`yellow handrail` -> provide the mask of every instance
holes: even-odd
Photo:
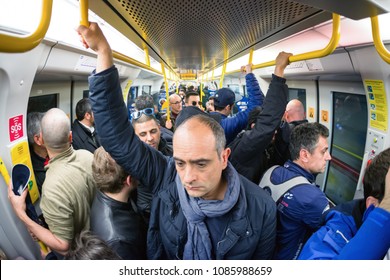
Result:
[[[336,48],[338,44],[340,37],[340,15],[333,13],[333,25],[332,36],[329,42],[325,48],[320,50],[313,51],[301,54],[291,56],[289,59],[289,63],[304,60],[308,60],[310,59],[323,57],[328,55],[332,53]],[[273,60],[268,62],[257,64],[252,66],[252,69],[262,68],[275,65],[276,61]],[[225,75],[236,73],[240,73],[240,69],[236,70],[225,73]]]
[[[46,34],[50,23],[52,10],[52,0],[42,0],[42,9],[41,20],[35,32],[27,35],[12,35],[4,34],[0,33],[0,41],[2,42],[0,45],[0,52],[15,53],[26,52],[36,47],[42,40]]]
[[[165,88],[166,94],[166,101],[164,102],[167,102],[168,106],[166,106],[166,109],[167,119],[165,120],[169,121],[171,120],[169,104],[169,96],[170,98],[169,92],[169,88],[167,79],[165,70],[165,66],[163,62],[161,60],[161,66],[164,79]]]
[[[385,62],[390,63],[390,52],[387,50],[382,41],[380,35],[378,19],[378,17],[376,16],[371,17],[372,34],[375,47],[378,53]]]
[[[80,25],[86,26],[87,27],[89,26],[88,13],[89,1],[87,0],[79,0],[80,4]]]
[[[136,66],[143,68],[147,70],[152,71],[160,75],[163,75],[163,73],[158,71],[152,67],[147,65],[132,58],[120,53],[116,51],[113,51],[113,57],[125,62],[129,63]]]

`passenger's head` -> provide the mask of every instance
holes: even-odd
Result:
[[[195,91],[188,91],[186,94],[185,100],[185,104],[188,108],[188,106],[192,106],[201,107],[201,104],[199,94]]]
[[[153,116],[143,114],[137,119],[133,119],[132,122],[133,127],[136,135],[140,138],[140,140],[146,143],[152,147],[156,149],[158,149],[161,137],[160,125],[156,118]]]
[[[217,111],[226,115],[230,115],[231,111],[232,112],[235,101],[235,94],[231,89],[227,88],[220,88],[216,93],[214,96],[214,105],[215,111]]]
[[[293,121],[298,121],[303,120],[306,118],[304,106],[303,106],[302,102],[297,99],[292,99],[294,100],[289,101],[286,107],[285,113],[284,116],[284,120],[285,120],[289,123]]]
[[[297,126],[291,131],[289,148],[292,160],[312,174],[317,174],[325,171],[327,161],[331,160],[327,138],[329,135],[329,130],[324,125],[314,122],[316,123],[305,123]]]
[[[121,260],[121,259],[114,250],[110,247],[102,240],[98,237],[89,231],[83,231],[75,237],[71,244],[70,249],[63,259],[68,260]]]
[[[55,153],[60,153],[68,149],[71,144],[71,131],[70,120],[66,114],[61,110],[57,108],[53,108],[46,112],[41,122],[42,135],[44,143],[47,149]]]
[[[224,199],[219,196],[224,192],[222,172],[227,166],[230,153],[230,148],[225,149],[226,140],[224,131],[220,124],[202,112],[202,114],[197,114],[185,120],[176,128],[173,139],[173,155],[175,162],[176,168],[182,183],[189,195],[193,197],[201,197],[205,199]]]
[[[152,96],[150,95],[142,95],[138,97],[137,97],[135,101],[135,109],[139,111],[144,109],[147,108],[154,108],[154,101]]]
[[[215,111],[214,106],[214,96],[210,96],[208,102],[206,104],[206,110],[209,112]]]
[[[95,180],[97,187],[101,192],[114,194],[121,192],[124,187],[130,184],[130,177],[128,173],[118,164],[116,162],[102,146],[95,150],[94,155],[92,166],[93,176]]]
[[[180,88],[178,94],[181,98],[183,100],[184,100],[186,93],[186,92],[185,88]]]
[[[182,109],[182,101],[181,97],[177,94],[172,94],[171,96],[170,94],[169,101],[170,107],[172,112],[177,115],[178,114],[179,114]]]
[[[84,98],[80,100],[79,100],[77,104],[76,105],[76,114],[77,120],[81,122],[81,121],[85,122],[86,125],[93,126],[94,124],[94,117],[93,115],[91,101],[90,102],[89,98]]]
[[[40,141],[41,133],[41,122],[44,115],[44,113],[38,112],[30,112],[27,116],[27,130],[28,140],[29,144],[33,145],[35,144],[40,145],[41,139]]]
[[[372,159],[371,164],[368,165],[365,172],[363,180],[364,190],[364,197],[366,200],[366,205],[367,207],[371,204],[378,206],[384,196],[385,192],[385,182],[386,176],[390,166],[390,147],[380,153]]]

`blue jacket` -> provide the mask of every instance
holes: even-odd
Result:
[[[225,132],[227,146],[239,133],[246,128],[248,122],[248,118],[249,112],[257,106],[262,106],[264,98],[264,94],[262,92],[260,88],[257,80],[253,73],[250,73],[245,76],[249,100],[246,110],[238,113],[232,117],[228,117],[225,115],[218,112],[211,112],[211,114],[215,114],[220,115],[221,119],[220,123],[223,128]]]
[[[277,237],[275,258],[284,260],[289,259],[296,259],[304,243],[311,234],[320,227],[323,213],[328,209],[329,205],[328,201],[325,195],[315,183],[315,176],[293,162],[289,160],[283,165],[276,168],[270,175],[270,179],[273,184],[279,184],[297,176],[303,176],[311,183],[295,185],[277,201],[277,216],[278,220],[277,227]]]
[[[148,258],[153,259],[181,259],[183,255],[183,250],[187,240],[187,223],[181,209],[175,179],[177,174],[173,158],[167,157],[139,140],[128,120],[126,108],[123,100],[117,71],[115,67],[111,68],[89,77],[90,91],[96,126],[101,136],[101,142],[103,146],[120,165],[130,174],[139,179],[141,184],[151,187],[153,197],[147,242]],[[219,227],[221,234],[214,244],[214,255],[216,259],[271,259],[274,250],[276,225],[276,208],[274,203],[267,193],[237,173],[229,163],[233,176],[240,176],[240,196],[237,203],[230,212],[222,217],[223,227]],[[237,209],[242,207],[246,209],[243,216],[234,215]],[[232,181],[228,176],[227,178],[228,183]],[[207,219],[205,224],[209,225]]]
[[[353,259],[358,260],[378,260],[383,258],[390,247],[390,212],[380,208],[375,208],[372,204],[364,213],[362,219],[356,218],[356,213],[360,207],[358,205],[365,200],[357,200],[347,203],[351,206],[349,211],[339,211],[337,207],[328,212],[325,219],[325,224],[316,232],[311,237],[306,243],[299,257],[300,260],[309,259],[336,259],[349,260]],[[363,223],[360,228],[359,223]]]

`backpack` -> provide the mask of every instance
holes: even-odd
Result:
[[[263,177],[259,184],[259,186],[268,192],[276,203],[287,191],[288,191],[292,188],[298,185],[305,184],[312,184],[303,176],[298,176],[290,179],[280,184],[273,184],[270,179],[271,175],[275,168],[279,167],[279,165],[275,165],[270,168],[265,172]]]

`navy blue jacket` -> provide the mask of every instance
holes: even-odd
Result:
[[[167,157],[139,140],[128,120],[126,107],[123,100],[117,71],[115,67],[111,68],[89,77],[92,106],[94,111],[95,122],[100,134],[102,145],[125,170],[140,180],[141,184],[152,187],[153,197],[147,243],[148,259],[181,259],[183,255],[183,250],[187,240],[187,223],[180,206],[175,179],[177,174],[173,158]],[[227,222],[218,243],[215,243],[217,248],[214,253],[215,259],[271,259],[274,250],[276,221],[275,223],[276,211],[275,204],[265,191],[238,174],[229,163],[235,176],[240,176],[240,196],[237,203],[230,212],[235,211],[239,207],[245,207],[244,215],[234,219],[228,213],[221,219]],[[232,180],[227,178],[228,183]]]
[[[310,183],[305,184],[301,184],[294,186],[277,201],[277,215],[278,219],[277,228],[277,237],[275,258],[284,260],[297,258],[304,243],[311,234],[321,226],[322,218],[323,213],[329,208],[329,203],[325,195],[315,183],[315,176],[293,162],[289,160],[283,166],[279,166],[271,173],[270,177],[272,184],[280,184],[292,178],[299,176],[305,177]]]
[[[247,110],[239,112],[232,117],[228,117],[218,112],[212,112],[209,114],[215,114],[220,115],[221,119],[220,123],[223,128],[225,132],[226,140],[227,145],[234,140],[237,135],[243,130],[245,129],[248,123],[248,118],[249,112],[257,106],[262,106],[264,98],[264,94],[262,92],[260,88],[257,80],[253,73],[250,73],[245,76],[248,93],[248,100]]]

